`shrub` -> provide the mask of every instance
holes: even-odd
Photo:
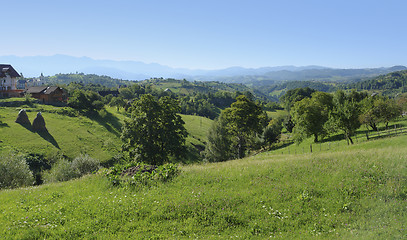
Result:
[[[0,189],[9,188],[14,188],[33,185],[34,180],[33,175],[29,168],[28,164],[26,162],[25,157],[16,155],[13,153],[6,154],[0,155]]]
[[[45,173],[43,177],[45,183],[57,182],[62,181],[66,181],[70,180],[74,178],[80,177],[80,173],[78,169],[73,168],[71,162],[66,159],[60,159],[57,163],[52,166],[51,170]]]
[[[99,160],[91,158],[87,155],[81,155],[77,157],[71,162],[69,160],[61,158],[57,163],[52,166],[51,170],[44,174],[44,180],[46,183],[55,182],[66,181],[83,176],[83,175],[91,173],[98,170],[100,166]]]
[[[77,169],[78,169],[81,176],[87,174],[91,173],[98,170],[100,166],[100,161],[96,159],[92,158],[88,155],[80,155],[80,156],[75,158],[72,162],[71,164],[72,168]]]
[[[180,171],[179,170],[177,165],[169,163],[159,166],[151,165],[147,165],[140,163],[133,163],[126,164],[119,164],[109,169],[106,174],[109,180],[113,185],[120,186],[147,186],[153,184],[157,182],[165,182],[169,181],[178,175]]]

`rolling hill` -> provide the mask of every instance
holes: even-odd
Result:
[[[58,152],[73,159],[81,154],[87,154],[94,158],[99,159],[102,163],[112,160],[116,155],[120,154],[120,148],[122,143],[120,139],[122,123],[126,117],[124,113],[118,112],[113,108],[108,107],[98,113],[83,115],[79,115],[73,110],[69,108],[38,104],[26,104],[20,99],[10,99],[18,101],[13,106],[7,107],[0,107],[0,152],[16,151],[26,153],[45,155],[54,154]],[[206,140],[206,132],[212,120],[197,116],[183,116],[188,134],[187,144],[193,149],[197,146],[201,149]],[[30,126],[25,126],[15,123],[19,110],[25,108],[31,123],[40,111],[45,120],[48,132],[40,134],[32,130]],[[199,127],[194,125],[200,123]]]

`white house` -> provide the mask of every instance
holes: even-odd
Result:
[[[17,72],[11,65],[7,64],[0,64],[0,97],[18,97],[23,91],[19,89],[17,89],[17,80],[21,77]]]

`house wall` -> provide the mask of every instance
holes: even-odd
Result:
[[[17,79],[16,78],[12,78],[9,76],[5,76],[7,77],[0,78],[0,90],[16,90],[16,83]]]

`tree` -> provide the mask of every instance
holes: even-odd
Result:
[[[395,101],[392,99],[378,99],[378,100],[374,102],[374,110],[376,115],[381,122],[385,123],[387,130],[388,124],[389,122],[395,118],[401,115],[402,111],[401,107],[397,105]]]
[[[113,97],[110,102],[109,105],[112,106],[116,106],[117,110],[118,112],[120,108],[120,107],[124,107],[126,104],[126,103],[122,97]]]
[[[168,97],[162,97],[157,101],[151,94],[146,94],[141,96],[139,100],[135,101],[130,109],[132,116],[130,120],[125,121],[122,132],[123,150],[128,152],[130,157],[149,164],[160,165],[168,161],[170,156],[181,157],[184,152],[184,145],[187,132],[184,126],[184,122],[178,114],[179,107],[176,101]]]
[[[295,126],[292,120],[292,116],[291,115],[287,115],[284,120],[283,123],[284,126],[288,132],[292,133],[294,126]]]
[[[341,130],[343,133],[347,142],[353,144],[353,141],[351,137],[360,126],[361,124],[359,120],[360,110],[359,103],[353,100],[342,91],[338,91],[334,94],[333,101],[334,107],[330,114],[329,123],[333,131]]]
[[[359,118],[361,124],[365,124],[367,130],[369,125],[374,131],[378,131],[377,125],[380,121],[378,116],[376,115],[377,111],[375,111],[374,106],[374,102],[377,97],[376,96],[372,96],[372,97],[365,98],[361,103],[361,112],[362,112]]]
[[[204,154],[207,161],[212,162],[216,162],[225,161],[233,158],[232,142],[226,126],[227,124],[224,118],[220,118],[215,120],[208,132],[208,142],[206,145]]]
[[[276,142],[279,140],[283,126],[282,127],[283,119],[281,118],[275,118],[277,119],[272,119],[264,130],[263,133],[263,140],[265,144],[266,145],[270,146],[271,144]]]
[[[280,99],[280,101],[288,112],[295,103],[296,102],[300,101],[305,98],[310,98],[313,92],[314,94],[315,90],[308,87],[304,87],[306,88],[299,88],[288,90]]]
[[[78,89],[75,89],[71,95],[68,103],[72,108],[86,110],[93,111],[97,111],[101,110],[104,106],[100,95],[95,92],[91,91],[86,91]]]
[[[243,95],[240,95],[232,105],[221,112],[221,117],[224,118],[227,123],[227,127],[229,134],[233,137],[232,140],[237,150],[237,158],[243,158],[247,149],[247,145],[249,138],[254,136],[256,134],[261,134],[264,127],[267,121],[267,116],[262,110],[260,106]]]
[[[294,135],[296,140],[300,142],[304,139],[312,135],[314,136],[314,142],[318,142],[318,137],[323,136],[326,132],[324,126],[327,121],[329,117],[329,113],[332,108],[332,96],[329,94],[321,92],[315,92],[312,94],[312,98],[305,98],[295,103],[290,112],[293,118],[293,121],[295,125],[294,130]]]
[[[375,96],[364,99],[363,104],[362,113],[360,117],[361,123],[370,126],[373,130],[377,131],[377,123],[383,122],[388,128],[388,123],[395,118],[401,115],[403,109],[397,104],[395,100],[379,96]]]

